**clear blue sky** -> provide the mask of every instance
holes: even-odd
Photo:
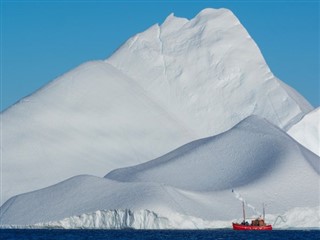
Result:
[[[319,71],[319,10],[319,1],[138,1],[21,1],[1,1],[1,40],[2,94],[1,111],[5,109],[23,97],[30,94],[58,76],[86,61],[107,58],[130,37],[156,23],[162,23],[168,14],[174,12],[176,16],[192,18],[203,8],[228,8],[233,11],[259,46],[269,66],[275,75],[298,91],[315,107],[320,106]]]

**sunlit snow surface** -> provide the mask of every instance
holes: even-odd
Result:
[[[303,117],[303,119],[296,124],[291,127],[287,133],[297,140],[300,143],[310,150],[317,154],[319,157],[320,155],[320,107],[317,108]]]

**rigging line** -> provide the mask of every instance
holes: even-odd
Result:
[[[274,227],[277,223],[277,220],[280,219],[281,221],[279,222],[283,222],[286,223],[287,222],[287,218],[286,220],[285,216],[278,215],[273,224]]]

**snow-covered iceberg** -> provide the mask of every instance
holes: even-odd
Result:
[[[252,114],[265,118],[282,129],[286,129],[297,122],[312,109],[311,105],[295,91],[274,76],[267,65],[258,47],[236,17],[228,9],[206,9],[190,20],[176,17],[172,14],[160,25],[156,24],[145,31],[132,37],[107,60],[88,62],[61,76],[15,105],[1,113],[2,127],[2,188],[1,193],[4,201],[15,195],[48,186],[72,176],[83,174],[102,176],[112,170],[145,162],[158,157],[188,142],[222,133]]]

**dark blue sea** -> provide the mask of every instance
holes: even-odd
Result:
[[[295,240],[305,240],[320,239],[320,230],[284,230],[262,231],[244,231],[222,230],[59,230],[55,229],[49,230],[8,230],[0,229],[0,239],[3,240],[9,239],[30,240],[49,240],[53,239],[68,240],[82,239],[91,240],[110,240],[116,239],[127,240],[160,240],[164,239],[187,240],[207,240],[211,239],[222,240],[226,239],[235,240],[282,240],[286,239]]]

